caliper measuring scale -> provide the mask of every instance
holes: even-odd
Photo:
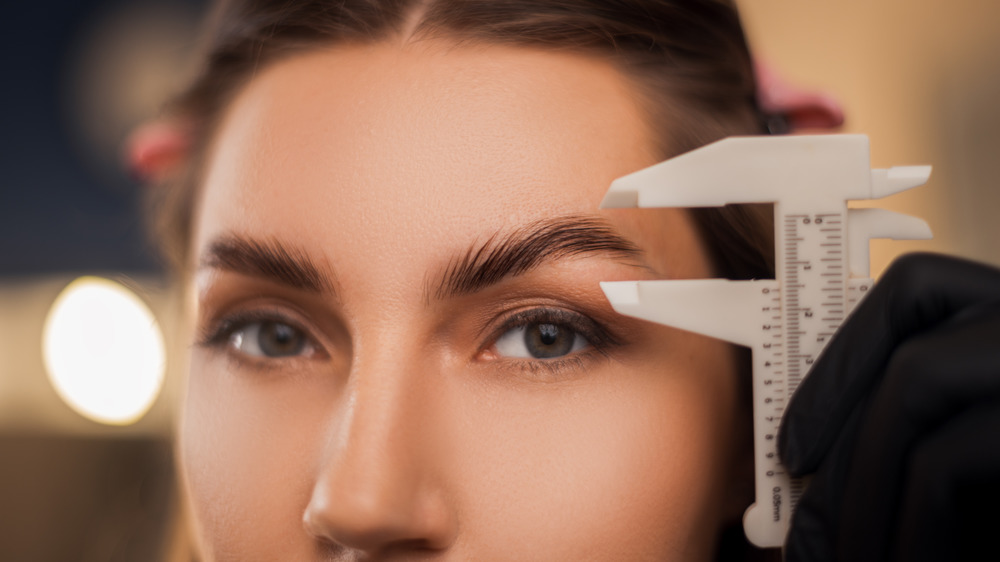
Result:
[[[775,227],[775,279],[736,281],[715,279],[603,282],[601,286],[616,312],[725,340],[751,348],[753,357],[753,398],[755,501],[744,514],[744,531],[751,542],[760,547],[782,547],[788,531],[790,518],[804,487],[800,480],[789,478],[777,456],[777,433],[786,404],[816,358],[861,297],[871,286],[868,241],[873,238],[926,239],[932,235],[924,220],[881,209],[848,209],[848,201],[879,198],[927,183],[930,166],[909,166],[871,170],[868,138],[863,135],[816,135],[812,136],[730,137],[613,181],[601,208],[708,207],[747,203],[773,203]]]

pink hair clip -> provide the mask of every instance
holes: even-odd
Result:
[[[151,183],[159,183],[170,177],[186,159],[190,145],[190,137],[185,126],[176,120],[160,119],[143,124],[130,135],[125,144],[125,160],[132,174],[142,182]]]
[[[827,130],[839,128],[844,122],[844,114],[842,106],[832,95],[818,91],[812,91],[792,85],[779,75],[770,64],[755,60],[754,66],[757,80],[758,100],[761,111],[769,117],[776,117],[785,130],[771,130],[777,133],[804,130]]]

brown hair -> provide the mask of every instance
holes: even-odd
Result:
[[[658,148],[664,159],[730,135],[761,133],[764,121],[758,110],[752,63],[735,6],[731,0],[330,0],[220,0],[207,23],[201,71],[190,87],[169,106],[170,114],[190,127],[192,146],[188,164],[169,189],[158,190],[154,206],[155,233],[175,268],[184,269],[188,255],[196,196],[205,149],[222,111],[231,99],[260,68],[295,53],[339,43],[371,43],[404,33],[425,37],[442,36],[457,40],[502,43],[584,52],[607,58],[634,81],[655,129],[661,132]],[[736,279],[773,277],[773,226],[769,207],[742,205],[716,209],[695,209],[690,211],[720,276]]]

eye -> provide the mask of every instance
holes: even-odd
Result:
[[[494,346],[498,355],[509,357],[541,359],[559,358],[587,347],[589,343],[584,337],[568,326],[549,322],[534,322],[509,329],[496,340]]]
[[[309,339],[300,329],[283,322],[271,320],[249,322],[232,329],[229,334],[229,346],[249,356],[268,358],[279,358],[305,355],[313,350]]]

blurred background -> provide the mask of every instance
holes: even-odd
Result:
[[[81,561],[157,560],[165,556],[178,531],[169,525],[177,508],[171,443],[185,344],[174,337],[180,306],[145,237],[140,212],[141,188],[122,166],[122,143],[135,125],[156,116],[161,103],[189,76],[198,20],[204,9],[202,0],[38,0],[5,4],[6,30],[0,37],[4,88],[0,88],[0,560]],[[1000,191],[995,187],[1000,145],[1000,4],[989,0],[903,0],[816,2],[785,0],[744,0],[742,14],[754,50],[793,83],[830,92],[841,100],[847,112],[845,131],[870,135],[873,167],[932,163],[934,171],[929,185],[888,198],[880,206],[926,218],[936,235],[930,242],[872,242],[873,272],[878,273],[897,254],[920,249],[948,252],[1000,265]]]
[[[5,33],[0,34],[0,242],[0,561],[150,561],[162,559],[173,541],[172,515],[177,509],[171,442],[173,411],[181,378],[177,358],[184,345],[172,338],[178,306],[143,229],[140,187],[123,165],[123,143],[132,128],[156,115],[165,98],[178,90],[192,70],[191,57],[204,2],[200,0],[38,0],[4,2]]]

